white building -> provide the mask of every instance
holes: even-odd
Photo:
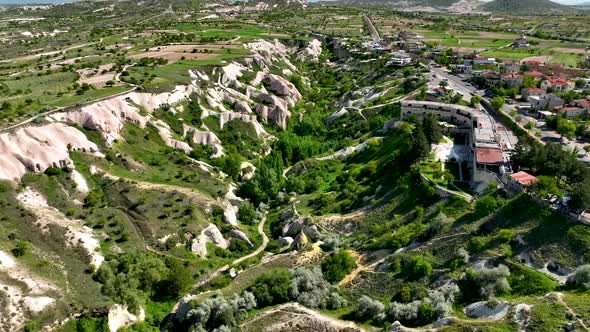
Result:
[[[412,60],[411,56],[404,52],[399,52],[394,54],[390,61],[385,65],[390,66],[406,66],[411,64]]]

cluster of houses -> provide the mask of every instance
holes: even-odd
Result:
[[[389,66],[407,66],[412,64],[413,59],[411,54],[426,49],[425,43],[423,42],[424,36],[423,36],[411,31],[402,31],[391,35],[386,35],[378,39],[373,38],[372,40],[363,43],[363,48],[370,52],[377,53],[390,53],[392,56],[390,60],[387,64]]]
[[[476,79],[487,87],[495,86],[519,89],[521,100],[520,108],[537,110],[540,117],[558,113],[568,117],[590,116],[590,98],[588,97],[567,102],[560,98],[560,94],[570,91],[577,91],[590,90],[590,78],[580,77],[580,72],[574,69],[566,68],[559,65],[546,65],[539,61],[526,61],[522,63],[513,62],[500,64],[493,58],[474,56],[469,55],[464,57],[463,63],[450,65],[453,70],[464,77],[470,79]],[[527,79],[529,87],[522,87]],[[530,86],[532,79],[534,86]]]

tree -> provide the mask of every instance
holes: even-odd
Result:
[[[475,205],[475,215],[479,217],[480,218],[486,216],[490,214],[497,209],[498,205],[498,204],[497,200],[493,197],[488,195],[482,198],[478,199]]]
[[[499,111],[503,108],[505,104],[505,100],[504,97],[499,96],[491,99],[490,103],[491,103],[493,109],[497,111]]]
[[[412,279],[419,279],[423,277],[429,276],[432,272],[432,265],[421,256],[416,256],[409,262],[409,272]]]
[[[239,220],[243,223],[249,225],[255,224],[256,222],[257,215],[256,211],[254,207],[251,203],[246,201],[246,202],[241,203],[239,207],[238,214]]]
[[[254,285],[251,290],[255,297],[258,304],[262,306],[265,306],[283,303],[288,301],[289,299],[290,273],[286,270],[273,271],[275,272],[265,274],[257,278]]]
[[[434,320],[435,316],[435,311],[429,304],[425,303],[421,303],[418,307],[418,325],[425,325],[430,323]]]
[[[501,294],[506,293],[510,291],[510,287],[507,279],[510,275],[509,269],[504,265],[500,265],[495,268],[484,268],[476,272],[476,282],[479,288],[478,292],[481,297],[485,299],[488,299],[497,295],[497,294]]]
[[[570,287],[580,288],[586,290],[590,290],[590,265],[586,264],[578,267],[573,275],[569,277],[566,284]]]
[[[430,144],[439,143],[442,136],[441,131],[442,131],[437,119],[431,114],[424,116],[422,122],[422,128],[425,135],[427,139]]]
[[[414,130],[411,136],[414,139],[409,142],[410,146],[410,151],[409,156],[412,162],[418,160],[428,157],[431,150],[428,140],[422,128],[419,124]]]
[[[220,158],[221,163],[221,167],[223,171],[235,180],[237,180],[240,174],[241,169],[242,157],[236,153],[232,153]]]
[[[348,251],[342,250],[336,253],[332,253],[323,260],[321,265],[322,271],[327,281],[334,283],[338,282],[341,280],[356,267],[356,263]]]
[[[26,254],[28,251],[29,250],[27,242],[23,241],[18,241],[14,248],[12,250],[13,255],[16,257],[20,257],[26,255]]]
[[[587,156],[589,152],[590,154],[590,144],[588,144],[583,147],[583,148],[585,152],[585,155]]]
[[[525,88],[528,88],[535,87],[537,83],[533,77],[529,75],[524,75],[523,78],[523,82],[522,86]]]
[[[559,118],[557,122],[557,130],[556,128],[557,133],[561,135],[562,139],[565,135],[565,137],[570,138],[574,136],[575,135],[576,127],[575,123],[565,118]]]
[[[551,196],[555,196],[559,198],[563,197],[563,192],[559,188],[555,177],[547,176],[539,176],[537,181],[531,186],[531,190],[536,193],[542,198],[548,198]]]
[[[187,267],[186,267],[177,259],[172,259],[168,261],[169,269],[167,283],[168,290],[171,295],[178,296],[182,295],[187,292],[192,284],[193,280],[192,275]]]
[[[590,178],[588,178],[573,187],[573,191],[569,202],[569,206],[575,209],[584,210],[590,210]]]
[[[475,107],[480,104],[481,100],[481,97],[477,95],[473,95],[470,100],[470,105],[471,107]]]

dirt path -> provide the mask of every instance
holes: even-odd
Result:
[[[179,186],[175,185],[166,184],[162,184],[138,180],[125,179],[133,182],[138,188],[146,190],[161,190],[170,192],[171,191],[175,191],[183,194],[203,205],[208,206],[217,202],[211,197],[209,197],[205,194],[197,190]],[[101,169],[102,170],[98,170],[103,173],[105,177],[109,178],[116,181],[122,178],[107,172]]]
[[[269,239],[264,230],[264,225],[266,221],[267,214],[266,212],[262,219],[257,228],[258,232],[263,238],[263,243],[253,252],[247,255],[241,257],[221,267],[216,270],[211,272],[205,276],[202,280],[194,284],[190,291],[190,293],[194,292],[197,288],[206,284],[221,273],[227,271],[230,267],[238,264],[247,259],[254,257],[262,252],[266,247],[268,245]]]
[[[97,44],[99,42],[89,42],[91,43],[86,43],[72,46],[62,49],[59,50],[40,53],[39,54],[29,55],[22,57],[4,60],[0,61],[0,63],[4,63],[14,61],[26,61],[33,60],[40,57],[54,55],[62,52],[66,52],[71,50],[93,45]]]
[[[585,331],[589,331],[588,327],[585,324],[582,319],[578,317],[576,313],[563,299],[564,294],[560,292],[555,292],[556,297],[559,303],[563,305],[567,310],[570,315],[571,315],[572,319],[575,319],[582,327]]]
[[[267,213],[265,213],[261,221],[258,225],[257,229],[259,234],[262,236],[263,240],[262,244],[253,252],[247,255],[241,257],[221,267],[216,270],[211,272],[206,275],[199,281],[194,284],[191,288],[188,295],[182,299],[188,299],[190,300],[193,295],[191,295],[195,290],[204,285],[217,276],[226,271],[232,266],[240,263],[245,260],[253,257],[261,253],[265,249],[269,242],[269,238],[264,231],[264,227],[267,217]],[[172,310],[170,317],[172,317],[175,315],[182,300],[181,298],[175,305]],[[161,325],[164,326],[165,324]]]
[[[363,255],[358,255],[357,264],[357,268],[356,268],[342,280],[339,283],[339,285],[344,285],[350,282],[355,279],[358,274],[364,271],[373,269],[377,266],[385,261],[393,253],[390,249],[382,252],[383,256],[377,260],[367,264],[363,264],[363,259],[364,259]],[[377,254],[379,252],[376,252],[371,255]]]
[[[336,330],[344,330],[365,331],[353,322],[344,321],[320,313],[314,310],[305,307],[297,303],[286,303],[262,312],[258,314],[245,324],[252,324],[252,323],[265,318],[274,314],[283,314],[290,318],[286,321],[279,321],[274,324],[266,327],[274,326],[278,328],[282,325],[292,325],[293,320],[300,319],[301,322],[309,325],[311,320],[315,320],[319,322],[322,322],[332,327]],[[241,327],[246,326],[243,323]]]

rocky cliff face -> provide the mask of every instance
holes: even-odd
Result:
[[[208,86],[207,90],[199,92],[207,103],[203,107],[207,109],[208,114],[219,116],[221,128],[229,120],[237,118],[254,126],[259,137],[267,134],[253,116],[249,116],[254,110],[262,122],[285,128],[287,120],[291,115],[288,109],[300,101],[302,97],[300,92],[287,78],[298,70],[290,60],[291,56],[295,56],[300,60],[312,60],[317,58],[321,52],[321,43],[315,40],[309,43],[301,50],[289,48],[277,40],[273,41],[261,40],[244,46],[253,52],[252,56],[244,60],[242,64],[232,63],[214,70],[211,78],[206,74],[198,71],[192,74],[197,86]],[[281,68],[282,75],[271,73],[277,69],[275,64],[281,62],[285,68]],[[247,83],[242,78],[246,73],[254,74],[254,78]],[[248,114],[248,117],[240,117],[231,113]],[[230,105],[231,109],[227,109],[226,105]]]
[[[42,126],[28,127],[19,129],[12,133],[0,134],[0,179],[12,181],[17,181],[27,172],[42,172],[51,167],[73,167],[73,163],[69,156],[69,150],[83,151],[98,154],[98,147],[92,142],[88,140],[84,134],[75,128],[59,123],[52,123]]]

